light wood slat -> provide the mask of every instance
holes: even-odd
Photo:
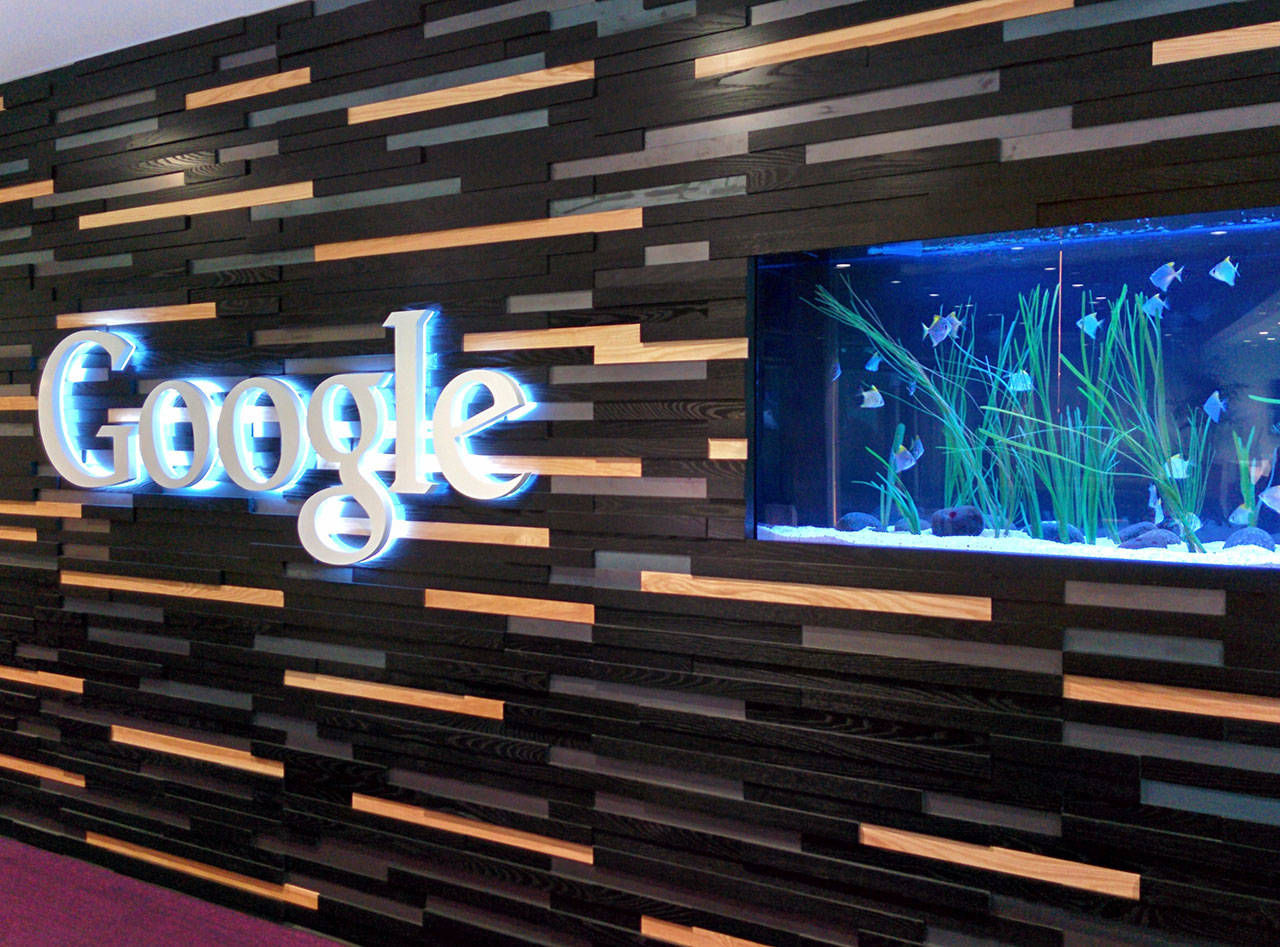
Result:
[[[28,395],[29,396],[0,396],[0,411],[33,411],[37,410],[38,405],[36,397]]]
[[[450,229],[446,230],[317,245],[314,249],[314,259],[319,262],[410,252],[416,252],[524,240],[642,228],[643,224],[643,208],[627,208],[618,210]]]
[[[1254,695],[1071,675],[1063,677],[1063,696],[1067,699],[1226,718],[1248,720],[1275,724],[1280,722],[1280,699]]]
[[[297,69],[269,75],[190,93],[185,96],[185,109],[190,110],[261,95],[310,83],[311,79],[309,66]]]
[[[44,671],[32,670],[7,666],[0,666],[0,679],[22,684],[73,693],[83,693],[84,687],[84,679]]]
[[[111,740],[116,743],[225,766],[253,773],[283,779],[285,766],[281,762],[257,757],[248,752],[199,741],[175,737],[117,725],[112,725],[111,730]]]
[[[356,124],[491,99],[565,84],[593,79],[595,74],[593,60],[575,63],[438,90],[348,108],[348,124]]]
[[[1197,59],[1276,47],[1280,45],[1280,20],[1188,36],[1155,41],[1152,45],[1152,65],[1155,66]]]
[[[78,224],[81,230],[180,216],[184,216],[240,209],[311,198],[313,194],[313,183],[308,181],[270,187],[147,205],[81,216]]]
[[[770,945],[703,928],[682,925],[645,915],[641,915],[640,933],[644,936],[684,947],[770,947]]]
[[[284,685],[314,691],[356,697],[502,721],[504,715],[504,701],[447,693],[290,670],[285,670],[283,680]]]
[[[91,845],[181,873],[270,899],[291,904],[311,910],[318,910],[318,892],[291,884],[277,884],[113,838],[91,831],[85,833],[85,841]]]
[[[472,455],[478,462],[478,469],[499,473],[516,473],[529,472],[537,475],[558,476],[587,476],[642,477],[642,461],[636,458],[559,457],[553,456],[494,456]]]
[[[4,188],[0,188],[0,204],[49,195],[54,192],[53,180],[43,180]]]
[[[56,328],[63,329],[140,324],[164,323],[178,321],[216,319],[216,302],[201,303],[154,307],[59,314],[56,318]]]
[[[708,458],[712,460],[748,460],[748,444],[747,439],[708,438]]]
[[[95,588],[125,592],[133,592],[176,597],[275,607],[284,607],[283,591],[271,589],[230,585],[217,585],[94,573],[67,571],[61,574],[61,583],[66,586]]]
[[[0,515],[51,517],[56,518],[80,518],[82,514],[82,504],[48,501],[0,501]]]
[[[641,571],[641,590],[647,592],[741,601],[942,617],[966,620],[991,621],[991,600],[986,597],[793,583],[691,576],[687,574]]]
[[[587,624],[594,623],[594,605],[585,603],[436,589],[424,589],[424,607],[471,612],[546,619]]]
[[[463,350],[471,352],[574,347],[592,347],[594,364],[618,364],[737,359],[747,358],[749,341],[745,338],[709,339],[645,343],[641,341],[639,324],[569,327],[528,330],[512,330],[463,334]]]
[[[1074,0],[978,0],[891,18],[730,52],[701,57],[695,59],[695,77],[700,78],[864,47],[901,41],[1043,13],[1072,8]]]
[[[353,792],[351,805],[353,809],[427,827],[587,864],[592,864],[594,856],[592,847],[495,825],[446,813]]]
[[[514,526],[416,521],[404,521],[396,526],[396,534],[406,539],[547,548],[550,544],[550,532],[548,528]]]
[[[84,788],[86,784],[84,776],[54,767],[6,755],[0,754],[0,769],[5,769],[77,787]]]
[[[0,111],[4,111],[4,100],[3,96],[0,96]]]
[[[33,542],[38,540],[38,534],[36,530],[32,528],[22,527],[0,527],[0,540],[26,542]]]
[[[858,831],[861,844],[888,850],[1046,882],[1136,901],[1140,895],[1140,874],[1098,867],[1063,859],[1003,848],[956,841],[902,830],[863,823]]]

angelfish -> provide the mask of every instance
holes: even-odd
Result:
[[[1076,325],[1091,339],[1095,339],[1097,331],[1102,324],[1102,320],[1098,319],[1095,313],[1089,313],[1081,319],[1077,321]]]
[[[1030,375],[1024,370],[1020,370],[1012,373],[1007,383],[1010,391],[1015,392],[1025,392],[1033,390],[1033,381]]]
[[[1213,278],[1225,283],[1230,286],[1234,286],[1239,271],[1239,267],[1231,261],[1228,255],[1225,259],[1216,264],[1210,269],[1209,274]]]
[[[1280,485],[1269,487],[1258,495],[1258,500],[1274,511],[1280,512]]]
[[[861,408],[879,408],[884,406],[885,402],[883,396],[879,391],[877,387],[873,385],[870,389],[865,389],[860,392],[862,399]]]
[[[922,323],[923,334],[922,339],[927,338],[935,348],[952,333],[952,325],[950,321],[954,314],[945,318],[940,315],[935,315],[931,323],[927,325]]]
[[[1218,423],[1222,415],[1227,409],[1227,400],[1220,397],[1218,390],[1214,390],[1202,407],[1213,423]]]
[[[1187,479],[1190,469],[1193,465],[1182,457],[1181,453],[1176,453],[1170,457],[1164,466],[1166,474],[1172,479]]]
[[[1172,261],[1156,269],[1150,276],[1150,281],[1162,292],[1167,292],[1169,286],[1175,279],[1181,281],[1184,267],[1178,267],[1176,271]]]
[[[893,457],[895,470],[900,473],[909,469],[915,465],[924,452],[924,446],[920,438],[916,435],[910,448],[900,444],[895,450]]]
[[[882,359],[879,353],[873,351],[870,357],[864,366],[864,370],[871,372],[875,372],[879,369]]]
[[[1149,494],[1148,505],[1152,512],[1153,522],[1157,524],[1163,521],[1164,517],[1162,502],[1160,498],[1156,485],[1153,483],[1149,485]]]
[[[1142,307],[1143,312],[1150,317],[1155,318],[1160,318],[1165,310],[1169,308],[1167,303],[1161,296],[1157,295],[1147,300]]]
[[[1228,517],[1228,521],[1231,525],[1240,526],[1248,525],[1252,515],[1252,511],[1242,502]]]

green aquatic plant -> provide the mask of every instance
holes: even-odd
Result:
[[[918,535],[921,531],[919,511],[893,460],[894,445],[902,444],[905,436],[905,424],[898,423],[887,457],[882,457],[869,446],[865,449],[885,468],[883,473],[877,473],[875,482],[859,481],[874,488],[879,492],[880,502],[879,516],[882,527],[889,526],[888,515],[890,507],[896,508],[901,516],[907,523],[910,532]]]
[[[1247,527],[1256,527],[1259,513],[1259,506],[1256,496],[1256,479],[1254,475],[1255,468],[1251,456],[1252,445],[1256,434],[1256,429],[1251,426],[1247,440],[1242,439],[1238,433],[1232,431],[1232,437],[1238,464],[1243,508],[1248,511]]]

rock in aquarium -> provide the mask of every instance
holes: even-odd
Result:
[[[836,528],[843,531],[857,531],[867,529],[879,530],[880,524],[878,517],[867,513],[854,511],[845,514],[837,521]]]
[[[1156,529],[1156,524],[1151,521],[1140,521],[1125,527],[1119,531],[1118,536],[1121,543],[1126,542],[1146,532]]]
[[[980,509],[970,505],[942,508],[931,516],[931,527],[934,536],[980,536],[986,526]]]
[[[1260,547],[1269,551],[1275,551],[1275,544],[1271,535],[1262,529],[1255,527],[1244,527],[1234,532],[1225,540],[1223,549],[1240,546],[1251,545]]]
[[[1176,533],[1162,528],[1152,528],[1128,539],[1119,544],[1119,548],[1130,549],[1140,549],[1161,548],[1180,543],[1181,539]]]
[[[1082,530],[1071,524],[1067,524],[1067,536],[1065,540],[1060,539],[1057,521],[1043,521],[1041,525],[1041,535],[1044,540],[1055,542],[1078,543],[1085,543],[1085,537]]]

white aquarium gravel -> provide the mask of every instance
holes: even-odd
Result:
[[[794,542],[834,544],[862,547],[903,548],[985,552],[1058,557],[1143,561],[1218,566],[1242,566],[1280,568],[1280,550],[1273,552],[1251,545],[1223,549],[1223,542],[1205,543],[1206,553],[1190,553],[1182,543],[1164,548],[1134,549],[1118,549],[1109,539],[1099,538],[1096,545],[1076,543],[1066,544],[1031,538],[1025,532],[1013,531],[998,539],[990,529],[977,536],[935,537],[927,528],[919,535],[903,532],[882,532],[866,529],[854,532],[821,527],[763,526],[758,527],[758,538]]]

